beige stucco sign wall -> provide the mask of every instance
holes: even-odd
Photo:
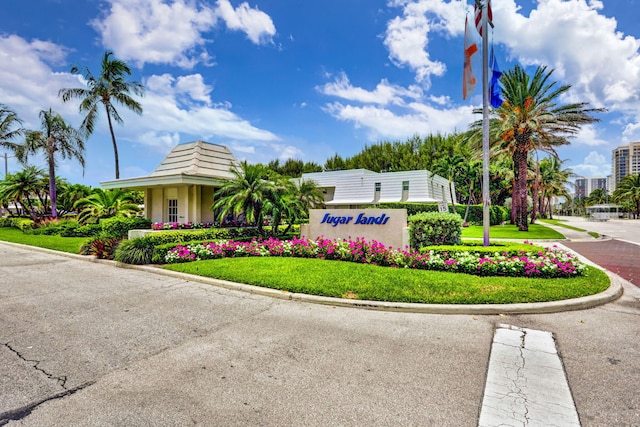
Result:
[[[406,209],[332,209],[328,210],[312,209],[309,214],[310,219],[308,224],[301,226],[301,235],[311,239],[315,239],[320,236],[331,239],[354,239],[358,237],[363,237],[368,241],[375,240],[382,243],[386,246],[404,250],[409,244],[409,239],[407,225],[407,214]]]

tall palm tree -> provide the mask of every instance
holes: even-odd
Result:
[[[56,156],[63,158],[75,158],[84,167],[84,144],[83,135],[77,130],[66,123],[64,119],[50,108],[48,111],[43,110],[40,112],[41,130],[37,131],[33,130],[27,131],[24,144],[20,144],[16,149],[16,155],[21,163],[26,164],[29,155],[41,152],[45,154],[49,180],[49,196],[51,203],[51,214],[52,218],[57,218],[56,195]]]
[[[22,120],[18,117],[16,113],[7,106],[3,104],[0,104],[0,147],[6,148],[15,152],[16,144],[12,141],[24,133],[24,129],[20,127]],[[7,172],[5,169],[5,179]]]
[[[462,155],[456,154],[454,155],[440,158],[433,166],[433,172],[445,178],[449,181],[449,191],[452,202],[453,212],[456,213],[456,207],[455,203],[456,199],[453,188],[453,183],[465,163],[465,159]]]
[[[640,174],[626,175],[618,184],[613,194],[613,199],[620,203],[629,202],[634,206],[634,217],[638,217],[640,214]]]
[[[73,207],[79,211],[78,217],[78,221],[83,224],[94,222],[99,222],[100,219],[118,216],[123,216],[127,217],[135,215],[140,209],[134,201],[134,194],[119,189],[106,191],[100,188],[96,188],[90,195],[77,201]]]
[[[218,211],[218,218],[221,222],[230,214],[236,215],[244,214],[246,221],[250,224],[256,225],[261,233],[263,224],[264,208],[264,201],[270,199],[275,189],[274,183],[268,179],[268,169],[259,164],[253,165],[244,161],[231,170],[233,177],[222,180],[222,186],[215,192],[212,210]]]
[[[512,69],[504,72],[500,80],[503,88],[502,94],[504,101],[499,108],[492,110],[492,117],[490,121],[490,131],[497,149],[510,154],[514,163],[515,186],[513,202],[516,223],[520,231],[528,231],[527,214],[527,167],[529,155],[533,149],[557,155],[555,147],[569,143],[567,138],[576,134],[582,125],[599,121],[590,114],[603,111],[603,109],[589,108],[587,103],[558,104],[559,98],[569,90],[572,85],[557,85],[557,82],[549,80],[554,70],[547,70],[547,66],[539,66],[531,78],[521,66],[517,65]],[[481,128],[481,124],[476,123],[472,126],[476,129]]]
[[[119,162],[118,151],[112,120],[122,125],[124,122],[113,104],[119,104],[138,114],[142,114],[142,105],[130,95],[144,95],[144,88],[139,82],[126,80],[131,74],[131,69],[124,61],[112,58],[113,52],[106,51],[102,59],[100,76],[95,77],[88,67],[84,67],[83,76],[86,82],[86,88],[64,88],[59,91],[59,95],[66,102],[72,99],[80,99],[79,113],[86,114],[81,126],[81,130],[85,131],[88,136],[92,134],[98,117],[101,104],[104,108],[106,113],[113,146],[115,161],[115,178],[119,180]],[[77,74],[81,71],[75,66],[71,68],[71,73]]]

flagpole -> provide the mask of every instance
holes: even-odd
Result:
[[[482,40],[482,83],[483,105],[482,148],[483,146],[483,179],[482,183],[483,207],[483,242],[484,246],[489,246],[490,212],[489,208],[490,204],[489,177],[489,98],[488,71],[488,19],[487,0],[485,0],[481,6]]]

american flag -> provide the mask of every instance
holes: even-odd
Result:
[[[479,7],[480,0],[476,0],[474,8],[475,20],[475,25],[480,36],[482,36],[482,10],[485,8],[481,6]],[[492,17],[491,0],[486,0],[486,8],[488,12],[488,21],[489,25],[492,25]]]

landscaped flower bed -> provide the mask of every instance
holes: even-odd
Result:
[[[156,222],[152,224],[152,230],[167,230],[190,229],[201,229],[210,228],[216,226],[212,223],[200,223],[198,222],[194,223],[190,222],[186,223],[170,222],[165,223],[161,222]]]
[[[323,239],[312,240],[301,238],[282,240],[271,238],[263,241],[253,240],[249,242],[224,241],[178,246],[168,252],[165,258],[166,263],[173,263],[241,256],[283,256],[328,259],[402,268],[409,268],[455,272],[486,276],[539,277],[549,278],[572,277],[584,274],[585,266],[574,256],[555,247],[547,248],[543,251],[529,252],[521,251],[517,256],[510,256],[505,253],[496,252],[491,255],[475,253],[468,251],[453,252],[445,255],[431,251],[424,253],[404,251],[388,248],[376,241],[368,242],[360,238],[350,241]]]

